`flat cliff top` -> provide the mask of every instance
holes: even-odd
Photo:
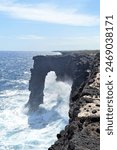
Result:
[[[82,56],[89,55],[93,56],[97,53],[99,53],[99,50],[79,50],[77,51],[52,51],[55,52],[55,55],[38,55],[33,57],[34,60],[40,58],[45,58],[43,57],[48,58],[56,57],[55,58],[61,57],[74,56],[79,56],[77,55]],[[62,55],[56,55],[56,52],[58,53],[58,52]]]
[[[76,51],[72,50],[74,51],[68,51],[70,50],[66,51],[68,50],[64,51],[52,51],[54,52],[58,52],[62,54],[63,55],[70,55],[79,54],[83,54],[96,55],[94,54],[99,53],[99,50],[74,50]]]

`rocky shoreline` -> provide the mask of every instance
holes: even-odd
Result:
[[[85,79],[80,86],[79,88],[78,85],[80,78],[79,74],[77,79],[77,77],[73,80],[73,84],[70,98],[69,123],[70,124],[65,127],[65,130],[61,131],[57,136],[58,140],[47,150],[99,150],[100,148],[100,55],[101,54],[97,53],[89,68],[87,72],[89,73],[84,76]],[[79,73],[77,71],[76,74],[77,74]]]
[[[86,81],[88,76],[89,76],[90,71],[92,62],[94,58],[94,52],[82,52],[71,53],[66,52],[65,54],[59,55],[47,56],[49,55],[43,56],[37,56],[33,57],[34,63],[33,67],[31,70],[31,78],[29,82],[29,86],[30,94],[29,100],[26,106],[28,106],[31,112],[37,110],[39,105],[43,103],[43,99],[44,93],[43,94],[45,81],[46,76],[50,71],[54,71],[57,77],[57,81],[63,81],[63,82],[71,80],[73,81],[72,91],[77,91],[77,90],[83,81]]]

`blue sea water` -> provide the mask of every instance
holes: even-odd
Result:
[[[30,93],[28,89],[30,76],[30,69],[33,65],[32,57],[38,55],[55,54],[51,52],[12,52],[0,52],[0,150],[47,150],[49,146],[51,146],[56,140],[56,134],[60,132],[65,126],[68,122],[69,98],[71,88],[71,84],[56,81],[56,74],[53,72],[48,73],[45,81],[44,98],[44,104],[40,104],[38,111],[28,114],[28,108],[24,107],[27,102],[29,98]]]

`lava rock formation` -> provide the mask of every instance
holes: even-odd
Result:
[[[100,69],[100,57],[99,53],[92,52],[88,52],[82,53],[78,52],[76,53],[64,53],[63,55],[53,56],[37,56],[33,58],[34,60],[34,65],[32,70],[31,68],[31,79],[29,85],[29,89],[31,92],[29,100],[27,104],[28,107],[29,105],[30,110],[34,110],[38,109],[39,104],[43,103],[43,92],[44,88],[45,78],[48,72],[52,71],[56,71],[55,72],[57,76],[57,80],[65,81],[66,80],[71,79],[73,82],[69,103],[69,124],[59,133],[57,135],[58,140],[47,150],[99,150],[100,148]]]
[[[56,73],[57,79],[58,80],[60,81],[73,80],[76,85],[75,84],[72,88],[72,90],[76,90],[73,88],[78,87],[79,87],[82,82],[85,81],[89,73],[88,70],[90,69],[91,63],[93,59],[94,55],[88,54],[80,54],[82,53],[72,54],[66,53],[62,55],[44,56],[39,56],[33,57],[34,61],[34,65],[32,70],[31,68],[31,78],[29,84],[29,90],[31,91],[29,101],[28,100],[27,106],[29,107],[30,111],[33,111],[38,109],[39,105],[43,103],[43,99],[44,93],[43,95],[45,80],[46,76],[48,72],[53,71]]]
[[[100,59],[99,52],[95,57],[94,61],[92,63],[92,68],[90,73],[88,79],[83,82],[82,83],[80,87],[78,88],[75,82],[73,82],[73,86],[75,86],[76,90],[74,90],[72,89],[70,100],[69,121],[69,125],[66,126],[65,129],[58,134],[57,135],[58,140],[56,141],[54,145],[53,145],[47,150],[99,150],[100,148],[100,89],[100,75],[99,71],[100,65]]]

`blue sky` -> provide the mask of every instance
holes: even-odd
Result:
[[[70,50],[93,49],[99,49],[99,27],[100,7],[99,0],[0,0],[0,50],[2,51],[6,50],[27,51],[41,51],[46,50],[44,51],[59,50]]]

